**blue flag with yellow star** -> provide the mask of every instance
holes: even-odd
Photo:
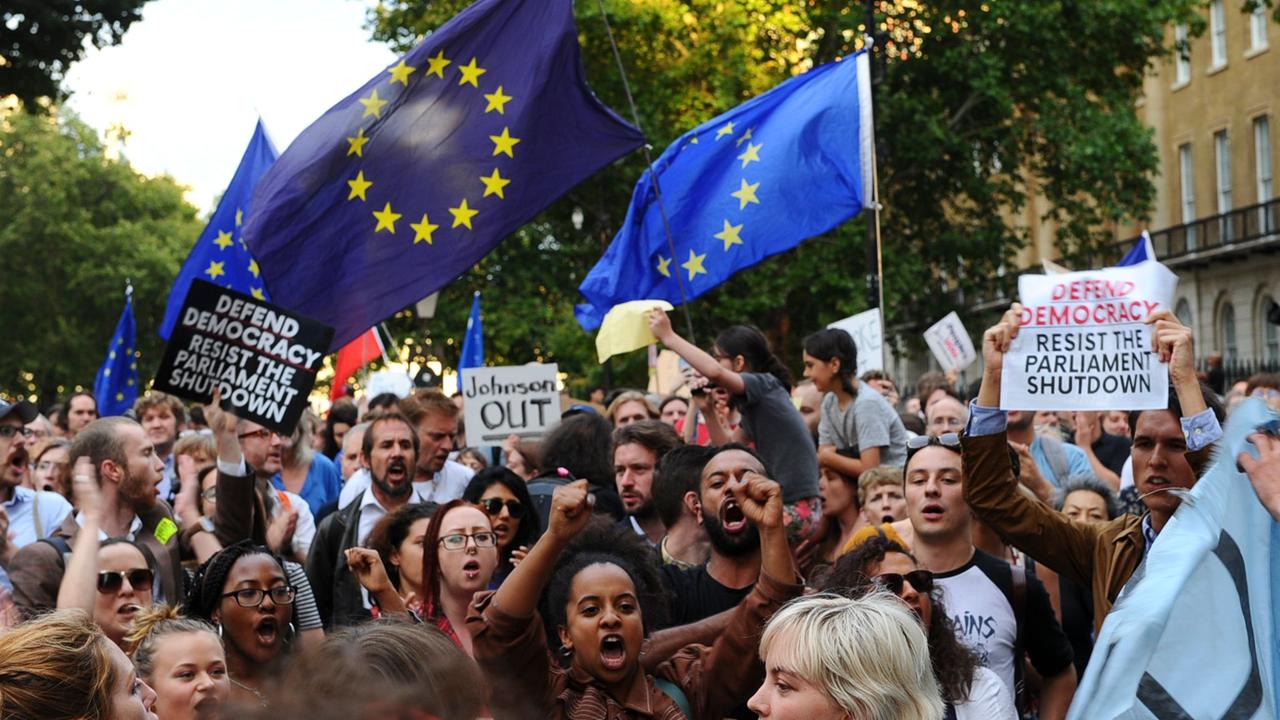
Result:
[[[126,289],[126,303],[109,344],[107,354],[95,378],[94,394],[100,416],[104,417],[120,415],[132,407],[138,395],[138,379],[136,345],[136,327],[132,303],[132,286]]]
[[[871,112],[869,75],[865,52],[812,69],[680,136],[652,166],[669,219],[674,255],[667,239],[651,174],[647,170],[637,184],[623,227],[578,289],[587,301],[577,307],[576,316],[585,330],[597,329],[611,307],[630,300],[661,299],[680,305],[682,297],[693,300],[740,271],[830,229],[869,206],[872,198]]]
[[[197,278],[268,301],[259,268],[245,244],[241,233],[250,208],[253,191],[268,168],[276,161],[278,154],[266,133],[263,123],[259,119],[252,137],[229,185],[221,198],[209,223],[196,242],[175,281],[168,298],[165,316],[159,331],[160,336],[167,340],[179,316],[193,278]]]
[[[333,348],[341,347],[373,325],[435,291],[465,272],[501,241],[570,188],[643,142],[643,135],[601,103],[585,83],[570,0],[479,0],[427,37],[421,44],[328,111],[292,143],[260,184],[246,235],[275,303],[334,327]]]

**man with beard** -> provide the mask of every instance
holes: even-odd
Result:
[[[372,483],[357,500],[325,518],[321,523],[307,559],[306,569],[314,590],[317,604],[325,628],[355,624],[371,618],[371,600],[349,568],[346,557],[346,549],[363,546],[378,519],[410,503],[424,503],[428,500],[418,492],[413,481],[419,450],[419,435],[405,416],[396,411],[379,416],[370,422],[363,439],[360,465],[368,471]]]
[[[134,415],[155,447],[156,455],[164,462],[164,469],[161,481],[157,487],[158,496],[172,504],[175,493],[174,483],[176,476],[172,451],[180,430],[185,423],[186,413],[182,402],[177,398],[162,392],[153,391],[138,399],[134,405]]]
[[[79,458],[87,456],[95,468],[101,494],[101,539],[124,537],[146,548],[156,560],[161,600],[173,604],[183,601],[183,570],[178,528],[167,505],[156,498],[155,489],[164,466],[139,423],[124,417],[110,417],[91,422],[80,431],[70,448],[70,461],[73,467]],[[78,514],[72,514],[54,531],[52,541],[34,542],[20,550],[11,563],[9,571],[14,588],[14,603],[28,616],[54,608],[65,567],[64,553],[69,551],[80,528]],[[73,482],[93,481],[73,476]]]
[[[671,564],[662,568],[671,596],[671,624],[675,626],[695,622],[734,607],[750,592],[758,578],[760,566],[759,532],[748,520],[728,490],[730,483],[738,483],[748,471],[768,477],[769,473],[757,455],[744,444],[732,443],[720,446],[703,467],[699,491],[700,515],[711,545],[710,557],[706,564],[683,570]]]
[[[653,485],[655,470],[664,455],[683,443],[672,427],[659,420],[642,420],[616,429],[613,434],[614,446],[613,452],[616,486],[624,507],[630,527],[638,534],[645,537],[651,545],[658,546],[665,534],[665,528],[657,512],[653,498]]]
[[[307,501],[295,493],[275,488],[270,481],[281,471],[286,437],[249,420],[239,419],[236,426],[237,436],[243,457],[254,477],[255,490],[262,499],[269,520],[266,537],[267,545],[284,558],[301,564],[305,562],[316,533],[315,519]]]

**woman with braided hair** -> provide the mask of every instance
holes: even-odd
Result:
[[[224,643],[233,699],[266,705],[263,690],[268,679],[278,671],[295,630],[290,620],[296,590],[288,582],[283,564],[269,549],[246,540],[229,546],[211,557],[196,573],[184,612],[187,616],[206,620],[214,626]]]

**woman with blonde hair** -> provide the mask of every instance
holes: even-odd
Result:
[[[0,635],[0,716],[6,720],[157,720],[152,710],[156,696],[150,687],[136,676],[132,664],[122,650],[107,638],[85,613],[77,610],[65,610],[51,613]]]
[[[920,623],[902,602],[885,592],[875,592],[856,600],[832,594],[821,594],[795,599],[776,613],[765,628],[758,648],[766,670],[765,682],[747,704],[763,720],[933,720],[943,717],[944,707],[931,665],[926,637]]]
[[[231,692],[225,652],[220,638],[214,626],[200,619],[183,617],[175,606],[159,605],[141,613],[135,619],[127,641],[133,648],[132,657],[137,673],[156,692],[155,711],[161,720],[211,720],[218,717]]]

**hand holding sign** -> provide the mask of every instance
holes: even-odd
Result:
[[[1190,329],[1184,325],[1166,308],[1152,314],[1147,323],[1153,326],[1152,340],[1153,350],[1158,354],[1160,362],[1168,364],[1170,376],[1175,385],[1190,380],[1195,380],[1193,335]]]
[[[1015,302],[1004,314],[999,322],[984,332],[982,343],[982,353],[984,364],[983,376],[977,400],[977,404],[983,407],[998,408],[1001,402],[1001,381],[1005,355],[1019,332],[1022,307]]]

